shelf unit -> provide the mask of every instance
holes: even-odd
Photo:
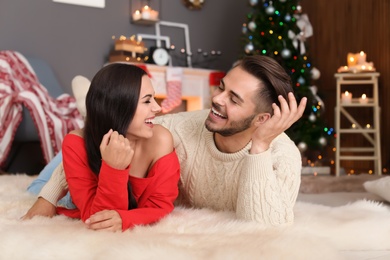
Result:
[[[133,24],[148,26],[154,25],[159,22],[159,18],[158,17],[161,16],[161,0],[130,0],[130,17],[131,15],[130,22]],[[143,18],[142,16],[135,20],[134,19],[133,15],[136,10],[142,11],[143,6],[147,5],[151,8],[159,13],[159,15],[155,19],[151,17],[147,19]]]
[[[336,73],[335,76],[337,83],[337,89],[335,115],[336,135],[337,133],[336,143],[335,166],[335,172],[336,176],[340,176],[340,162],[344,160],[360,160],[373,161],[374,165],[374,173],[378,175],[382,174],[381,154],[380,135],[380,113],[378,87],[378,78],[380,74],[376,72],[371,72],[367,73]],[[352,98],[351,102],[342,102],[341,97],[343,89],[347,86],[351,89],[355,89],[358,90],[359,85],[366,85],[372,87],[372,98],[368,98],[367,102],[363,103],[357,98]],[[350,114],[348,108],[355,107],[359,109],[368,109],[372,110],[372,123],[369,128],[359,123],[359,121]],[[342,138],[343,140],[347,134],[361,134],[367,140],[370,145],[363,147],[343,147]],[[343,116],[355,126],[352,128],[341,128],[341,116]]]

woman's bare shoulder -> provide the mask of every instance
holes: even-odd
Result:
[[[76,135],[82,137],[84,136],[84,134],[83,129],[78,129],[74,130],[72,130],[72,131],[68,133],[70,134]]]
[[[161,125],[154,125],[153,132],[153,137],[154,141],[161,142],[167,145],[171,144],[173,147],[173,138],[171,133],[168,129]]]
[[[173,143],[173,139],[172,135],[169,130],[164,127],[161,125],[154,125],[153,132],[153,136],[149,141],[149,145],[159,153],[164,155],[172,152],[174,147]]]

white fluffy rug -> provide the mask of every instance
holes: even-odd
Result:
[[[0,176],[0,259],[170,259],[321,259],[344,259],[344,251],[363,251],[390,250],[390,210],[387,206],[367,201],[360,201],[341,207],[330,207],[298,202],[295,211],[295,224],[290,227],[265,229],[255,224],[236,220],[231,212],[214,212],[206,209],[198,210],[178,208],[170,215],[153,226],[140,226],[122,233],[97,232],[86,229],[81,221],[59,216],[52,218],[37,217],[28,221],[18,220],[35,201],[35,197],[26,192],[26,187],[34,178],[26,175]]]

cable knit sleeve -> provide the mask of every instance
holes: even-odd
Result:
[[[57,205],[57,201],[65,195],[68,190],[68,186],[63,168],[63,164],[61,162],[54,170],[52,175],[49,180],[43,187],[38,196],[43,198],[48,201],[52,204],[56,206]]]
[[[288,137],[283,134],[271,145],[270,149],[262,153],[254,155],[249,155],[245,158],[239,182],[236,214],[240,218],[251,220],[270,226],[276,226],[284,224],[291,224],[294,220],[293,208],[298,194],[300,182],[301,170],[301,157],[299,151],[295,145]]]

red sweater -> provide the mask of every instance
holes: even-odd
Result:
[[[89,167],[83,138],[74,134],[69,134],[64,137],[62,148],[63,156],[63,165],[70,192],[74,203],[78,209],[71,210],[63,208],[58,208],[56,212],[74,218],[80,218],[84,221],[97,212],[104,210],[115,210],[120,214],[122,221],[122,231],[137,225],[153,223],[165,216],[173,210],[174,206],[173,204],[178,195],[178,184],[180,172],[179,162],[175,151],[160,158],[151,168],[146,178],[138,178],[129,175],[129,168],[123,170],[119,170],[112,168],[102,160],[99,176],[96,176]],[[127,183],[130,179],[134,195],[139,207],[128,211],[128,198]]]

